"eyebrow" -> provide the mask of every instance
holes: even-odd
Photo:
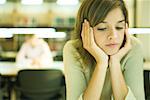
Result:
[[[124,19],[119,21],[117,22],[120,23],[121,23],[125,21]]]
[[[116,23],[121,23],[125,21],[124,19],[119,21]],[[108,23],[105,21],[101,21],[103,22],[99,22],[102,23]]]

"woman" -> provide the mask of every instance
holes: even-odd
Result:
[[[136,38],[129,36],[128,31],[128,14],[123,0],[84,0],[79,10],[76,23],[75,34],[73,34],[73,39],[66,43],[64,50],[64,57],[65,73],[67,89],[67,99],[70,100],[112,100],[110,99],[119,100],[144,100],[143,76],[143,57],[140,42]]]

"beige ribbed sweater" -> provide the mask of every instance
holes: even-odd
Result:
[[[74,56],[79,55],[80,55],[79,53],[74,46],[74,42],[78,42],[75,40],[70,40],[65,44],[63,52],[63,56],[65,69],[65,74],[67,90],[67,100],[81,100],[83,99],[82,96],[84,92],[87,87],[95,67],[93,65],[89,64],[85,66],[84,65],[81,61]],[[123,74],[124,74],[125,81],[128,87],[128,93],[125,100],[144,100],[144,94],[143,75],[143,57],[142,48],[140,43],[135,37],[131,37],[132,48],[128,54],[121,60],[121,65]],[[110,73],[108,68],[107,72],[104,85],[101,96],[101,100],[111,100],[113,96],[112,95],[112,90],[110,78]],[[86,70],[82,68],[86,67]]]

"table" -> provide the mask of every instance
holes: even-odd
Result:
[[[19,70],[26,69],[30,69],[28,68],[24,68],[26,67],[21,68],[23,67],[18,67],[16,63],[14,62],[0,62],[0,74],[4,76],[16,76]],[[42,68],[39,69],[58,69],[64,71],[64,66],[62,61],[54,61],[54,63],[48,67]]]
[[[148,61],[144,63],[144,70],[146,70],[150,71],[150,61],[149,63]]]

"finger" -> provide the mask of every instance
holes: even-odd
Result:
[[[82,24],[82,33],[81,31],[82,42],[84,39],[84,26],[85,26],[83,22]]]
[[[124,54],[128,51],[129,51],[129,50],[131,47],[131,41],[130,36],[128,30],[128,25],[126,23],[125,35],[126,39],[125,37],[126,41],[125,44],[123,48],[121,48],[120,53],[121,51],[123,55]]]
[[[131,41],[129,32],[128,31],[128,27],[126,23],[126,29],[125,33],[126,37],[127,46],[130,46],[131,45]]]
[[[90,27],[90,33],[89,31],[90,37],[90,45],[94,44],[94,38],[93,33],[93,29],[94,28]]]
[[[128,41],[130,40],[130,37],[128,29],[128,25],[126,23],[126,33]]]
[[[81,36],[83,41],[83,34],[84,28],[84,24],[83,22],[81,28],[82,26],[81,30],[82,29],[81,31]]]
[[[85,47],[85,23],[82,23],[82,34],[81,32],[82,39],[83,47]]]
[[[88,40],[88,36],[87,23],[85,18],[84,23],[84,38],[86,40],[84,40],[86,48],[88,44],[87,38]]]
[[[91,39],[90,34],[90,26],[88,21],[86,19],[86,40],[87,38],[86,42],[87,40],[87,45],[90,46]]]
[[[86,19],[84,19],[84,27],[83,28],[84,32],[83,30],[84,43],[84,48],[87,49],[89,45],[89,34],[88,23]]]

